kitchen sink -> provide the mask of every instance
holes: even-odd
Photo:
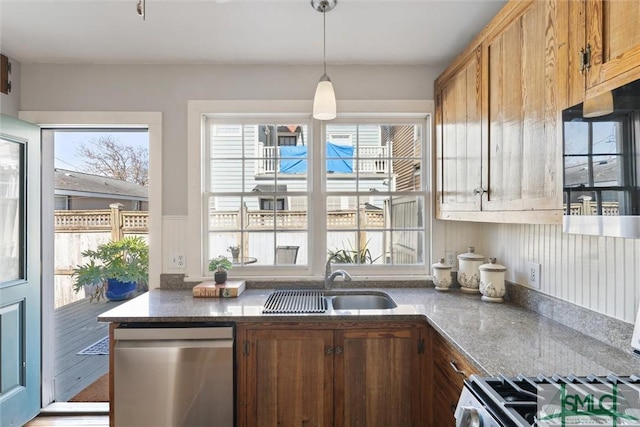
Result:
[[[284,314],[322,313],[333,310],[365,310],[369,309],[376,310],[397,308],[397,304],[387,293],[376,291],[326,291],[322,289],[277,289],[268,297],[263,309],[263,314]]]
[[[342,293],[331,296],[327,296],[328,301],[334,310],[351,310],[374,309],[390,309],[398,307],[393,299],[388,295],[382,292],[377,292],[373,293]]]

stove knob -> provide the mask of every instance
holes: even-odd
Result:
[[[476,408],[472,407],[465,407],[460,407],[458,412],[457,417],[456,427],[481,427],[482,423],[478,412]]]

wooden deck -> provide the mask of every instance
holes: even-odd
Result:
[[[88,297],[59,308],[55,310],[55,357],[54,368],[55,402],[62,402],[67,401],[108,371],[108,355],[77,355],[77,353],[104,337],[108,335],[108,324],[96,321],[98,315],[121,304],[126,301],[103,301],[90,303]]]

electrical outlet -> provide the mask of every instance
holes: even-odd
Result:
[[[183,253],[177,252],[176,253],[172,253],[170,256],[169,263],[169,268],[174,269],[184,269],[185,267],[185,257]]]
[[[537,288],[540,288],[541,280],[541,263],[527,262],[527,281],[529,286]]]
[[[449,266],[455,269],[456,265],[456,260],[457,260],[455,251],[445,251],[445,263]]]

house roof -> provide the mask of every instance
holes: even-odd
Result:
[[[55,194],[60,195],[79,195],[95,197],[111,197],[116,196],[123,198],[137,200],[148,200],[148,188],[137,184],[108,177],[83,173],[81,172],[55,168]]]

